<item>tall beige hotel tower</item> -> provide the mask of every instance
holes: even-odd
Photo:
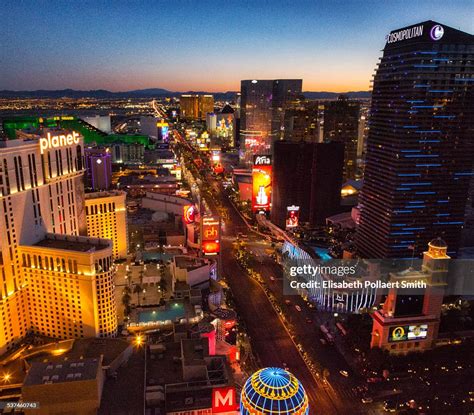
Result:
[[[74,131],[43,128],[29,132],[17,131],[16,139],[0,141],[0,353],[5,352],[30,332],[58,338],[104,337],[115,336],[117,328],[116,306],[114,292],[113,243],[107,239],[87,237],[83,180],[84,169],[83,156],[83,138]]]

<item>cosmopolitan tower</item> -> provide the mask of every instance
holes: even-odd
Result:
[[[357,238],[357,246],[360,256],[368,258],[404,258],[419,254],[431,239],[441,236],[450,248],[449,255],[456,256],[464,221],[469,182],[473,174],[474,146],[474,97],[473,92],[474,70],[474,36],[433,21],[428,21],[396,30],[387,35],[385,49],[374,78],[364,183],[360,197],[361,215]]]

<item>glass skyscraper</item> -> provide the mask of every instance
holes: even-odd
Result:
[[[284,115],[288,104],[301,96],[302,86],[302,80],[281,79],[283,80],[241,80],[241,109],[240,132],[241,159],[245,164],[250,164],[254,155],[261,154],[271,154],[273,141],[283,136],[282,129],[284,122]]]
[[[432,21],[428,21],[393,31],[387,37],[384,52],[374,78],[364,182],[360,198],[361,214],[357,237],[358,254],[366,258],[406,258],[420,253],[433,238],[442,237],[447,243],[450,256],[456,255],[465,218],[465,211],[469,182],[473,175],[474,145],[474,36]]]

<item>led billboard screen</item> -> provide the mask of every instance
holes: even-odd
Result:
[[[389,336],[388,338],[389,342],[396,342],[414,340],[423,339],[427,339],[428,328],[428,324],[422,324],[418,325],[410,325],[396,326],[390,327],[389,332]]]
[[[289,229],[297,227],[299,224],[299,206],[293,206],[295,205],[291,206],[288,206],[287,209],[286,228]]]
[[[252,209],[255,212],[266,212],[270,210],[271,203],[272,165],[271,156],[267,155],[254,156],[253,162],[252,175]]]
[[[201,244],[202,252],[206,255],[217,255],[220,251],[220,219],[210,216],[203,216],[201,223]]]

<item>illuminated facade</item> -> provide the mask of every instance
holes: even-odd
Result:
[[[79,282],[79,294],[71,292],[77,274],[70,272],[69,260],[77,262],[77,271],[87,263],[94,264],[96,258],[102,260],[112,254],[112,246],[95,253],[94,240],[90,240],[92,250],[78,260],[75,248],[67,249],[41,245],[44,241],[59,238],[59,234],[75,237],[86,234],[83,179],[84,169],[82,136],[75,142],[72,132],[56,129],[44,129],[33,134],[18,131],[16,139],[0,141],[0,353],[5,352],[32,329],[37,333],[52,334],[54,329],[57,337],[80,337],[95,333],[100,334],[100,326],[107,327],[103,334],[111,332],[109,323],[101,321],[104,314],[96,310],[101,307],[102,295],[108,311],[115,307],[115,298],[92,288],[102,277],[102,272],[90,271],[90,276],[83,273]],[[82,278],[91,280],[89,289],[85,289]],[[47,144],[42,138],[49,133],[53,139]],[[86,318],[89,312],[96,313],[93,321]],[[79,321],[82,317],[87,320],[85,325]],[[105,241],[96,243],[103,245]],[[30,261],[26,260],[29,253]]]
[[[360,197],[361,215],[356,244],[360,255],[367,258],[410,258],[413,252],[418,256],[431,239],[441,234],[450,248],[449,256],[456,255],[460,242],[470,179],[473,177],[474,141],[474,96],[472,92],[474,49],[474,36],[432,21],[427,21],[389,34],[382,58],[375,73],[369,124],[364,181]]]
[[[390,281],[408,284],[420,281],[426,283],[426,288],[414,289],[405,289],[401,292],[396,288],[391,288],[382,309],[372,314],[373,323],[371,347],[377,347],[388,350],[392,354],[403,354],[413,351],[420,351],[430,349],[438,336],[441,308],[445,291],[447,284],[448,266],[450,258],[447,254],[447,247],[446,242],[438,238],[428,243],[428,251],[424,252],[421,270],[417,271],[411,269],[395,274],[391,274]]]
[[[20,246],[22,273],[26,283],[26,290],[28,294],[29,328],[35,333],[57,338],[104,337],[115,336],[117,329],[117,325],[112,245],[111,240],[67,235],[47,234],[44,239],[31,246]]]
[[[180,103],[181,117],[187,119],[199,119],[206,120],[206,114],[214,112],[214,99],[213,95],[181,95],[180,99]]]
[[[272,130],[275,134],[275,139],[284,139],[284,123],[286,110],[290,107],[295,106],[303,98],[302,91],[302,79],[278,79],[273,82],[273,88],[272,105],[273,109],[272,120]]]
[[[285,111],[284,126],[284,139],[290,141],[323,142],[321,133],[323,122],[323,106],[317,102],[309,101],[294,107],[290,108]]]
[[[334,276],[317,273],[316,275],[306,278],[308,282],[317,282],[312,287],[303,289],[297,289],[298,293],[301,297],[310,301],[318,306],[318,309],[334,312],[343,313],[358,313],[362,310],[370,309],[376,301],[378,293],[376,287],[346,288],[336,288],[326,285],[326,281],[334,281]],[[282,246],[283,266],[285,270],[285,275],[290,275],[289,267],[297,265],[303,265],[312,264],[313,266],[324,265],[308,247],[303,248],[289,242],[285,241]],[[356,283],[357,281],[376,280],[379,276],[377,268],[360,264],[367,271],[360,277],[345,277],[346,280]]]
[[[272,132],[272,104],[273,80],[242,80],[241,85],[240,140],[242,161],[248,165],[252,164],[253,155],[260,154],[271,154]]]
[[[343,94],[335,101],[324,104],[324,140],[328,142],[340,142],[344,143],[344,163],[343,180],[356,179],[357,161],[357,153],[359,133],[359,118],[360,106],[359,102],[347,99]]]
[[[277,139],[283,138],[283,132],[285,112],[289,105],[300,97],[302,88],[302,80],[282,79],[277,80],[241,80],[240,133],[241,158],[244,163],[251,165],[253,155],[271,154],[273,142]]]
[[[126,193],[122,191],[108,191],[106,192],[87,193],[85,196],[86,220],[87,226],[87,236],[109,239],[113,240],[113,259],[126,258],[128,247],[127,215],[126,206]]]
[[[109,148],[96,148],[86,147],[85,152],[86,175],[87,181],[87,187],[94,190],[106,190],[110,188],[112,184],[112,156]]]
[[[284,369],[276,368],[264,368],[253,374],[246,382],[242,389],[241,395],[240,410],[241,415],[271,415],[275,414],[296,415],[309,415],[309,409],[308,398],[302,384],[298,380],[294,375]]]

